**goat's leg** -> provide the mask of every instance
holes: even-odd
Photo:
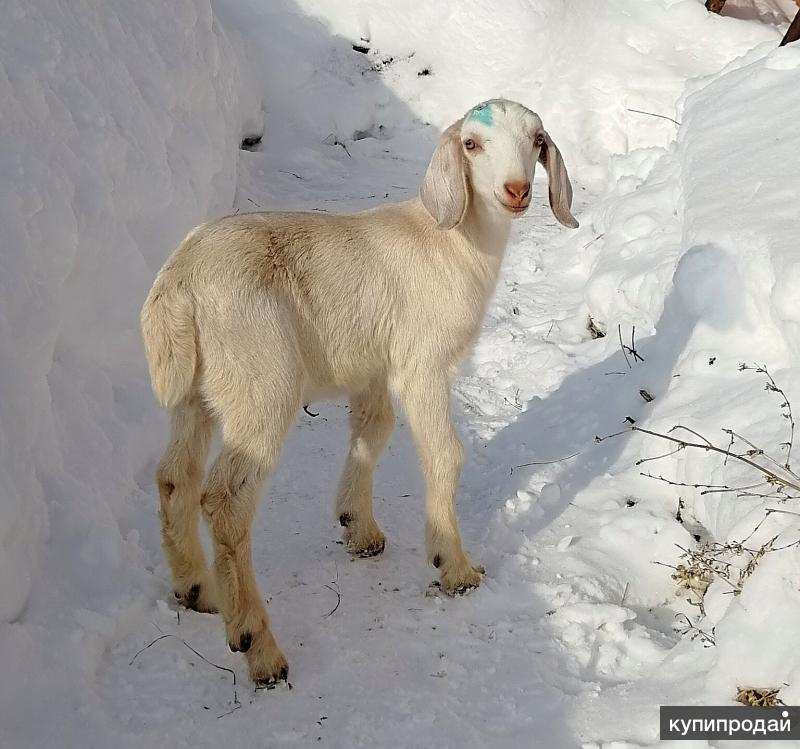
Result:
[[[375,520],[373,512],[373,476],[376,463],[394,427],[394,414],[385,382],[381,381],[372,384],[368,389],[351,398],[351,439],[349,455],[338,488],[336,504],[336,517],[344,529],[344,538],[349,550],[357,556],[370,557],[381,553],[385,546],[385,537]]]
[[[215,612],[217,608],[214,581],[209,572],[199,535],[199,524],[201,488],[213,425],[212,419],[201,399],[194,393],[173,409],[170,442],[157,470],[157,481],[160,497],[160,515],[163,547],[172,573],[176,598],[185,606],[202,612]]]
[[[446,377],[427,378],[406,383],[399,391],[418,450],[426,482],[426,543],[429,560],[439,569],[442,589],[455,594],[480,585],[483,569],[473,565],[463,548],[456,513],[455,499],[463,460],[463,448],[451,421],[449,403],[449,383]]]
[[[271,632],[267,610],[257,585],[251,558],[251,529],[261,488],[276,460],[286,432],[299,403],[299,394],[296,400],[278,398],[270,408],[267,404],[246,404],[239,413],[223,413],[223,448],[211,470],[203,492],[202,505],[214,541],[216,579],[221,613],[225,622],[228,645],[233,652],[245,652],[251,678],[258,684],[272,684],[287,677],[288,665]],[[276,392],[267,387],[265,391],[274,396]]]

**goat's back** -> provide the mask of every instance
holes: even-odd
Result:
[[[159,274],[189,288],[194,299],[200,362],[207,361],[212,348],[223,366],[226,359],[246,360],[281,353],[280,366],[295,367],[313,392],[355,392],[381,373],[389,375],[399,367],[415,366],[413,359],[439,360],[450,367],[463,353],[477,329],[483,306],[483,273],[472,256],[467,262],[434,226],[417,200],[352,215],[266,212],[232,216],[201,226],[188,236]]]

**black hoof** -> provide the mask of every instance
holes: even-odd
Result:
[[[458,596],[467,594],[477,589],[478,586],[468,585],[470,586],[462,586],[455,588],[449,592],[449,595],[454,596]]]
[[[385,549],[385,539],[379,543],[379,544],[359,550],[354,552],[355,556],[362,558],[369,558],[377,556],[383,553]]]
[[[353,520],[352,516],[348,513],[342,513],[339,517],[339,522],[342,527],[348,527]]]
[[[457,596],[461,596],[469,594],[479,588],[479,585],[464,585],[453,589],[447,593],[452,597]]]
[[[438,553],[433,557],[432,563],[435,568],[439,568],[441,564],[441,557]]]
[[[265,689],[270,690],[274,689],[280,682],[288,682],[288,666],[283,666],[277,677],[273,676],[265,679],[257,679],[255,682],[255,686],[257,690],[261,690]]]

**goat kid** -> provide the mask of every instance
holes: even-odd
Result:
[[[266,685],[287,678],[288,666],[273,637],[251,562],[251,528],[261,487],[276,462],[283,440],[301,404],[315,397],[346,393],[352,406],[350,450],[337,492],[336,513],[351,553],[368,557],[383,552],[385,538],[372,513],[373,469],[394,425],[391,392],[403,407],[415,439],[426,482],[426,537],[428,558],[439,571],[443,590],[453,593],[479,586],[483,569],[473,564],[462,545],[454,504],[464,451],[451,422],[449,392],[451,380],[477,332],[497,279],[512,220],[524,214],[530,204],[533,173],[537,160],[547,169],[550,205],[558,221],[571,228],[578,225],[571,213],[572,190],[562,158],[537,115],[516,102],[497,99],[476,106],[441,135],[416,199],[351,215],[264,212],[227,217],[192,230],[159,272],[142,311],[141,322],[153,388],[158,400],[172,411],[172,436],[158,470],[163,545],[180,603],[200,611],[221,611],[230,649],[245,652],[252,680]],[[198,523],[201,509],[213,535],[214,575],[209,571],[200,542]],[[222,450],[203,481],[212,429],[218,424],[222,431]]]

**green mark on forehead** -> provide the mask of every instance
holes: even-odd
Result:
[[[477,106],[471,111],[468,117],[469,120],[475,120],[487,126],[491,126],[493,122],[493,112],[490,104],[486,103]]]

